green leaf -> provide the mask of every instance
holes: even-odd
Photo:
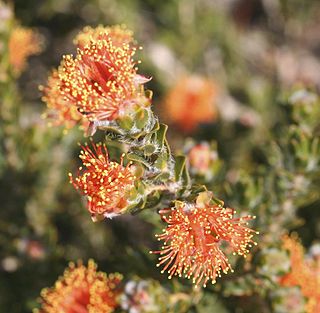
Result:
[[[152,128],[149,133],[153,133],[157,131],[160,127],[159,121],[157,120],[156,120]]]
[[[155,179],[153,180],[166,181],[170,178],[170,173],[168,172],[162,172],[153,178]]]
[[[132,128],[134,124],[134,123],[133,119],[129,116],[124,116],[126,117],[122,117],[122,118],[117,120],[117,122],[121,128],[127,131],[130,131]]]
[[[146,167],[150,167],[151,165],[146,159],[141,156],[138,155],[133,153],[128,153],[127,156],[128,160],[129,160],[140,163],[146,166]]]
[[[160,124],[159,130],[156,133],[156,143],[162,148],[164,144],[165,140],[168,127],[168,126],[164,124]]]
[[[144,109],[140,109],[136,114],[135,117],[135,124],[138,129],[143,129],[145,127],[149,120],[149,115],[148,110]]]
[[[150,144],[147,144],[149,145],[145,145],[143,148],[143,151],[146,156],[149,156],[153,154],[154,152],[155,154],[156,148],[154,145]]]
[[[186,157],[184,156],[177,156],[175,162],[176,160],[175,165],[174,171],[175,173],[175,180],[177,181],[181,180],[183,172],[186,166]]]
[[[187,168],[187,166],[184,166],[182,173],[183,186],[185,186],[185,187],[189,185],[190,183],[190,177],[189,172]]]
[[[119,127],[111,126],[98,126],[97,128],[106,132],[107,133],[113,133],[115,134],[124,135],[124,133]]]
[[[163,170],[167,168],[168,156],[166,152],[164,151],[165,152],[161,152],[158,157],[154,163],[154,166],[160,170]]]

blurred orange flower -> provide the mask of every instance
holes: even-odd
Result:
[[[33,313],[108,313],[113,312],[118,305],[117,300],[120,291],[119,288],[122,278],[121,274],[111,274],[107,275],[102,272],[97,272],[97,266],[92,259],[90,260],[87,267],[78,262],[78,264],[70,263],[69,267],[65,270],[64,275],[55,283],[54,287],[42,290],[41,295],[41,310],[35,309]]]
[[[34,31],[30,29],[17,26],[19,27],[14,28],[10,36],[9,41],[9,61],[12,67],[15,74],[19,74],[25,69],[26,65],[26,61],[29,56],[35,54],[40,53],[42,49],[41,41],[39,35]]]
[[[94,221],[101,216],[108,217],[112,217],[120,214],[125,210],[129,203],[127,196],[134,187],[134,183],[135,177],[130,167],[132,163],[129,163],[125,168],[123,165],[123,155],[120,162],[120,163],[109,161],[108,152],[105,145],[92,143],[92,150],[87,146],[83,146],[79,157],[82,161],[85,168],[80,167],[79,170],[83,172],[74,179],[71,173],[69,173],[70,181],[76,189],[79,189],[83,195],[87,196],[88,205],[88,209]]]
[[[164,241],[162,250],[150,252],[160,254],[158,266],[163,265],[162,273],[168,271],[170,280],[173,275],[183,276],[189,278],[193,277],[193,282],[197,287],[200,283],[205,287],[208,281],[216,282],[216,278],[221,276],[221,271],[227,273],[230,269],[232,272],[231,266],[227,258],[221,249],[221,242],[226,242],[233,251],[239,255],[245,256],[248,252],[248,248],[253,244],[252,238],[256,232],[246,226],[248,221],[255,218],[249,215],[241,218],[234,218],[234,210],[229,208],[225,208],[219,205],[202,202],[198,200],[203,197],[207,197],[206,193],[202,193],[198,198],[197,203],[193,204],[180,202],[176,202],[176,207],[171,209],[167,209],[160,211],[161,217],[168,225],[161,235],[157,235],[158,240]]]
[[[280,284],[286,286],[299,286],[304,297],[308,299],[306,306],[306,313],[316,313],[320,312],[320,259],[305,259],[304,255],[304,251],[302,246],[299,242],[297,238],[293,236],[285,236],[283,240],[283,247],[289,251],[290,255],[291,267],[291,271],[280,279]]]
[[[185,132],[193,132],[200,123],[207,123],[215,121],[217,117],[217,110],[215,104],[215,99],[217,95],[217,85],[211,80],[198,76],[187,76],[180,79],[177,83],[169,92],[164,101],[164,108],[168,119],[171,123],[176,124],[179,128]]]

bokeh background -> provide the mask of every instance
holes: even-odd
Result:
[[[171,312],[301,312],[277,308],[279,295],[272,295],[274,281],[267,285],[258,274],[246,276],[239,282],[231,274],[230,284],[207,288],[199,297],[199,291],[195,292],[188,281],[170,281],[155,268],[156,259],[147,252],[158,246],[153,234],[163,226],[155,212],[143,212],[136,216],[126,216],[93,224],[85,208],[85,203],[69,183],[67,173],[77,168],[79,147],[76,143],[85,141],[82,131],[75,128],[64,133],[63,128],[49,128],[41,116],[45,109],[38,86],[45,83],[51,69],[58,66],[63,54],[75,53],[73,38],[85,26],[124,24],[134,31],[136,39],[143,49],[139,54],[140,72],[153,79],[147,85],[154,93],[153,108],[163,122],[169,124],[169,141],[174,151],[185,152],[190,142],[213,141],[219,157],[209,180],[202,178],[216,196],[225,200],[227,204],[249,212],[258,207],[264,208],[257,223],[264,237],[260,255],[279,244],[281,230],[296,230],[307,248],[316,243],[320,236],[320,222],[319,167],[314,168],[312,177],[306,178],[303,165],[299,170],[299,179],[293,179],[289,174],[296,175],[287,168],[288,174],[280,186],[275,186],[279,173],[284,170],[276,161],[293,151],[273,152],[272,143],[285,137],[284,133],[289,126],[287,109],[281,106],[293,88],[303,87],[318,93],[320,86],[320,5],[318,0],[179,0],[162,1],[150,0],[19,0],[5,2],[12,10],[11,14],[2,4],[0,12],[1,52],[0,73],[1,89],[0,214],[0,312],[20,313],[29,312],[36,306],[41,289],[52,285],[70,261],[95,259],[100,269],[107,272],[120,272],[127,278],[153,279],[169,290],[186,296],[187,300],[176,306]],[[38,30],[41,40],[42,52],[29,58],[27,68],[19,75],[8,77],[4,47],[14,23]],[[191,77],[195,80],[205,77],[210,80],[214,96],[211,120],[186,128],[184,121],[194,118],[192,110],[179,105],[179,95],[188,89],[186,80]],[[290,184],[294,201],[285,203],[284,184]],[[271,184],[255,183],[270,174],[270,166],[274,176]],[[282,215],[276,210],[277,205],[290,211],[287,215]],[[258,264],[266,266],[257,253]],[[268,161],[269,154],[275,160],[273,164]],[[176,94],[172,94],[173,88],[181,88]],[[15,21],[6,24],[6,18]]]

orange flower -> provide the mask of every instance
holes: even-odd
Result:
[[[117,297],[119,294],[119,285],[122,279],[120,274],[113,274],[107,275],[102,272],[97,272],[97,267],[93,260],[90,260],[87,267],[78,262],[78,264],[70,263],[69,268],[66,269],[63,276],[56,282],[54,287],[42,290],[41,295],[41,310],[35,310],[34,313],[106,313],[113,312],[118,305],[117,301]]]
[[[167,270],[169,274],[169,280],[174,274],[180,277],[184,274],[188,278],[193,277],[193,282],[196,286],[202,283],[204,288],[209,280],[215,283],[217,275],[219,278],[222,270],[225,274],[232,268],[227,258],[221,249],[222,242],[226,242],[233,251],[239,255],[245,256],[248,252],[248,248],[253,244],[252,238],[255,232],[246,226],[247,222],[253,218],[249,215],[241,218],[233,218],[234,210],[229,208],[224,208],[220,205],[205,203],[198,200],[203,197],[207,197],[207,193],[201,193],[198,198],[197,203],[191,204],[176,201],[176,208],[168,209],[160,211],[161,216],[168,225],[161,235],[157,235],[158,240],[165,241],[161,251],[154,251],[154,253],[160,254],[158,266],[165,264],[162,273]]]
[[[92,143],[93,149],[91,149],[87,146],[82,146],[82,150],[79,157],[82,161],[85,168],[80,167],[79,170],[83,172],[73,180],[72,173],[69,173],[70,181],[74,186],[75,188],[80,190],[82,194],[86,196],[88,201],[88,209],[91,214],[94,221],[101,216],[108,217],[112,217],[121,214],[127,207],[131,203],[128,199],[128,195],[132,189],[133,191],[135,177],[130,167],[132,163],[129,163],[125,168],[123,165],[123,154],[120,163],[109,161],[108,153],[105,145]]]
[[[83,129],[87,129],[89,123],[87,119],[78,111],[76,106],[72,106],[69,102],[65,100],[63,95],[61,94],[59,86],[60,82],[59,77],[57,70],[54,70],[48,79],[47,87],[40,86],[40,90],[43,91],[44,95],[42,98],[43,101],[47,103],[47,111],[44,115],[44,117],[50,120],[50,125],[58,126],[64,124],[67,129],[71,128],[77,124],[81,124]]]
[[[99,26],[95,28],[87,27],[76,37],[75,42],[78,46],[78,52],[75,58],[70,55],[65,55],[58,71],[53,71],[46,87],[41,86],[40,89],[44,92],[43,101],[47,103],[48,109],[44,116],[53,120],[55,125],[65,124],[68,129],[80,122],[83,128],[87,129],[89,125],[89,121],[93,122],[110,121],[131,113],[137,107],[150,105],[150,100],[144,95],[143,85],[149,79],[137,74],[136,63],[133,59],[136,49],[131,31],[122,26],[106,27]],[[91,123],[92,129],[87,130],[93,133],[97,126],[95,123]]]
[[[60,81],[59,86],[61,93],[69,104],[75,107],[92,122],[97,121],[111,121],[129,113],[136,107],[149,103],[144,94],[142,84],[149,80],[141,76],[136,73],[136,63],[133,59],[136,49],[127,43],[123,43],[120,47],[118,40],[114,41],[110,33],[105,33],[102,40],[91,41],[83,47],[78,48],[78,53],[75,59],[70,55],[65,55],[58,71]]]
[[[190,76],[180,79],[178,82],[169,92],[164,102],[165,110],[166,113],[170,122],[176,124],[181,129],[186,132],[192,132],[201,123],[213,122],[217,116],[217,112],[214,101],[217,94],[217,89],[216,85],[213,81],[197,76]]]
[[[290,252],[291,271],[280,280],[280,284],[286,286],[299,286],[304,297],[308,299],[306,306],[306,312],[311,313],[318,313],[320,309],[320,264],[319,260],[310,259],[306,260],[304,257],[304,253],[302,245],[298,242],[297,238],[293,236],[291,237],[285,236],[283,240],[283,244],[284,248]]]
[[[19,74],[25,69],[26,65],[26,59],[31,55],[35,54],[40,53],[42,49],[41,46],[41,42],[38,34],[35,32],[33,30],[21,27],[16,27],[12,32],[9,41],[9,61],[12,67],[15,74]]]
[[[303,248],[299,242],[298,243],[297,238],[285,236],[283,239],[283,246],[286,250],[290,251],[291,272],[281,278],[281,284],[287,286],[294,286],[298,284],[296,283],[302,280],[303,280],[303,276],[305,275],[304,260],[304,255]]]
[[[79,48],[83,48],[91,42],[96,41],[107,39],[110,36],[114,45],[120,47],[124,44],[134,44],[133,33],[131,30],[127,29],[125,25],[117,25],[110,27],[106,27],[99,25],[98,27],[94,28],[87,26],[76,36],[74,42]]]

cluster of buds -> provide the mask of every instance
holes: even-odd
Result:
[[[144,90],[144,84],[149,80],[138,73],[134,57],[137,48],[131,32],[122,26],[108,27],[100,26],[94,29],[87,26],[76,38],[77,56],[65,55],[59,69],[53,72],[46,87],[42,87],[44,94],[43,100],[47,102],[48,108],[47,117],[56,117],[56,124],[66,123],[69,127],[79,123],[83,126],[89,124],[88,133],[92,135],[98,128],[107,132],[107,139],[121,143],[126,150],[121,156],[120,161],[110,161],[106,145],[92,143],[92,147],[84,145],[80,154],[82,165],[77,176],[69,174],[71,183],[86,197],[88,210],[94,221],[148,208],[159,208],[161,217],[169,225],[157,239],[164,241],[162,250],[152,252],[160,255],[159,266],[164,265],[162,272],[167,270],[170,278],[174,275],[192,277],[195,284],[205,286],[210,279],[214,283],[221,272],[227,273],[232,268],[223,251],[224,245],[236,254],[245,256],[253,243],[252,238],[256,232],[250,229],[246,223],[254,217],[249,215],[239,218],[234,217],[235,210],[223,206],[222,202],[213,198],[210,192],[199,193],[207,188],[192,185],[188,169],[188,163],[185,156],[173,157],[166,139],[167,126],[159,123],[150,108],[152,93]],[[202,171],[208,170],[208,164],[211,154],[204,147],[200,148],[202,155],[199,160],[197,151],[190,153],[190,165]],[[211,94],[211,83],[194,79],[192,83],[200,89],[199,99],[206,98],[207,93]],[[194,126],[189,124],[188,129]]]
[[[219,159],[216,145],[214,142],[210,143],[205,141],[199,143],[195,143],[191,140],[188,140],[186,144],[184,149],[187,156],[187,160],[189,165],[190,173],[194,176],[200,181],[203,177],[206,182],[212,181],[221,168],[221,162]]]

